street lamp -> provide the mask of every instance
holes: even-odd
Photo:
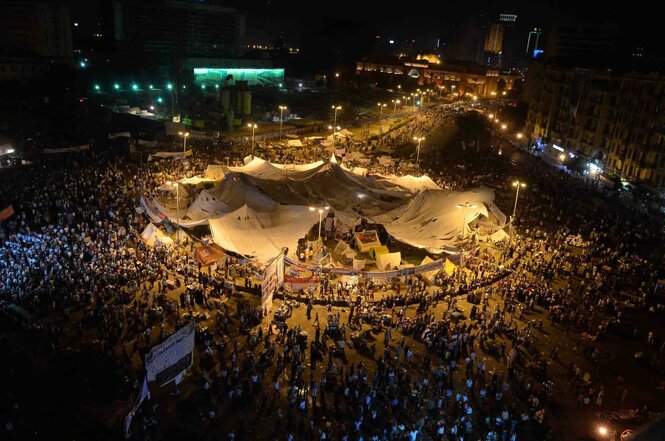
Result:
[[[423,136],[419,137],[413,137],[414,141],[417,141],[417,159],[416,163],[419,164],[419,156],[421,144],[422,141],[425,140],[425,137],[421,137]]]
[[[322,208],[318,208],[319,218],[319,222],[318,235],[317,240],[320,240],[321,236],[321,234],[322,214],[330,208],[329,206],[326,206]],[[313,207],[309,207],[310,212],[311,211],[317,211],[317,208]]]
[[[285,106],[280,105],[279,107],[280,113],[280,143],[282,139],[283,115],[283,112],[288,108]]]
[[[179,135],[183,137],[183,152],[185,155],[186,151],[186,149],[187,137],[191,134],[188,132],[178,132]]]
[[[334,150],[335,144],[335,134],[336,130],[338,133],[341,129],[341,127],[339,126],[330,126],[329,124],[328,129],[331,130],[332,142],[332,146]]]
[[[397,104],[399,104],[402,102],[398,99],[396,100],[390,100],[392,101],[394,105],[393,118],[395,118],[396,114],[396,108]]]
[[[516,210],[519,194],[520,188],[524,188],[526,187],[526,183],[518,181],[515,181],[511,184],[517,189],[516,194],[513,213],[513,217],[514,219],[516,214]]]
[[[253,156],[254,147],[255,143],[255,129],[258,127],[257,124],[248,123],[248,127],[252,129],[252,140],[251,155]]]
[[[382,114],[383,108],[384,108],[388,105],[385,103],[377,103],[377,107],[378,106],[380,110],[380,114],[379,121],[380,130],[382,133]]]
[[[333,105],[331,107],[334,112],[334,115],[333,126],[337,126],[336,121],[337,116],[337,112],[343,108],[341,106],[337,106]]]
[[[463,219],[462,228],[461,239],[463,240],[465,235],[466,225],[466,209],[469,208],[474,208],[478,205],[467,202],[463,203],[465,204],[456,204],[457,208],[462,208],[463,210]]]
[[[166,184],[174,186],[176,189],[176,224],[177,228],[176,233],[176,242],[179,243],[179,238],[180,234],[179,229],[179,184],[176,182],[166,181]]]
[[[523,138],[523,134],[519,132],[516,134],[516,138],[518,139],[522,139]]]
[[[501,125],[501,129],[504,130],[508,129],[507,128],[507,126],[505,123]]]

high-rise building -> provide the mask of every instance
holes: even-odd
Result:
[[[525,53],[529,57],[536,58],[542,51],[541,47],[542,41],[542,29],[536,27],[531,31],[530,31],[528,36]]]
[[[144,53],[165,57],[204,57],[211,58],[234,57],[242,55],[245,30],[244,16],[237,13],[235,9],[222,6],[219,0],[198,1],[190,0],[122,0],[115,3],[115,38],[127,48],[138,49]]]
[[[477,17],[471,16],[457,25],[454,30],[451,42],[448,48],[448,58],[452,60],[483,65],[484,63],[484,49],[485,37],[484,30]]]
[[[0,55],[12,56],[47,57],[57,59],[69,59],[73,56],[71,22],[69,7],[59,3],[30,1],[0,1]]]
[[[488,67],[495,68],[500,68],[502,64],[503,47],[503,43],[505,28],[504,24],[494,23],[489,23],[485,35],[485,42],[484,47],[485,63]]]
[[[503,41],[505,29],[504,25],[497,23],[490,23],[486,32],[484,49],[486,53],[487,52],[498,54],[502,52],[503,48]]]
[[[615,49],[617,37],[617,26],[610,24],[576,24],[572,25],[564,24],[558,24],[553,27],[548,39],[544,55],[546,60],[561,63],[579,66],[597,66],[603,64],[611,64]]]
[[[631,180],[665,191],[665,133],[662,129],[665,125],[665,76],[656,72],[640,73],[633,70],[619,73],[605,69],[570,67],[541,62],[532,62],[529,69],[524,96],[528,106],[526,131],[531,140],[539,138],[546,144],[553,145],[573,153],[579,153],[597,161],[604,169]]]
[[[30,1],[10,1],[0,1],[0,81],[9,80],[23,82],[43,77],[51,71],[51,67],[58,64],[73,64],[73,52],[71,22],[69,9],[66,5],[58,3]]]

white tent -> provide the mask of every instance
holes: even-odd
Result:
[[[197,198],[187,209],[185,217],[196,221],[221,216],[226,213],[233,211],[233,209],[226,204],[216,199],[208,192],[205,190],[201,192]]]
[[[289,147],[302,147],[305,145],[298,139],[288,140],[287,145]]]
[[[151,222],[144,230],[141,235],[142,239],[146,242],[146,244],[152,247],[158,245],[162,245],[169,246],[173,244],[173,240],[165,234],[156,226]]]
[[[442,252],[445,246],[455,241],[462,230],[462,225],[466,226],[480,216],[488,217],[487,205],[492,204],[494,197],[494,191],[485,187],[469,191],[429,190],[420,193],[410,200],[408,204],[384,215],[376,216],[373,220],[383,224],[387,231],[396,239],[413,246],[426,249],[431,252],[436,253]],[[474,207],[458,208],[468,202]]]
[[[377,267],[381,270],[393,270],[399,268],[401,261],[401,254],[399,251],[394,253],[389,253],[381,254],[377,255],[376,263]]]
[[[245,205],[240,208],[221,217],[209,220],[212,237],[215,243],[227,250],[246,256],[252,256],[264,261],[274,258],[285,246],[289,249],[289,255],[295,256],[297,248],[298,240],[306,235],[309,230],[319,221],[319,214],[310,210],[305,206],[289,206],[279,205],[274,210],[262,212],[256,211]]]
[[[205,177],[212,180],[217,181],[223,180],[225,175],[224,170],[227,167],[223,165],[208,165],[208,166],[205,172]]]

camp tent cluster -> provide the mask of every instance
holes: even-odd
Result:
[[[382,224],[392,237],[406,244],[438,254],[454,243],[462,228],[478,218],[501,229],[507,219],[494,204],[494,191],[487,188],[459,191],[442,190],[429,177],[399,176],[359,173],[339,163],[334,154],[329,160],[297,165],[272,163],[255,157],[248,157],[242,167],[210,165],[203,176],[180,181],[190,187],[188,200],[181,200],[177,214],[172,194],[163,195],[153,201],[154,205],[168,216],[171,222],[185,228],[207,225],[210,229],[212,240],[224,250],[265,261],[274,256],[286,247],[290,256],[295,256],[298,242],[319,222],[319,208],[326,207],[324,217],[334,217],[335,227],[349,229],[365,218],[368,222]],[[375,234],[373,242],[368,234],[356,239],[354,245],[368,249],[382,245]],[[394,268],[398,256],[393,255],[375,259],[379,267]],[[195,185],[201,182],[210,183],[205,191]],[[460,209],[458,204],[471,203],[474,208]]]

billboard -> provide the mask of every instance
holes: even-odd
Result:
[[[248,68],[194,68],[195,83],[202,85],[213,87],[217,86],[222,87],[233,84],[237,81],[247,81],[249,86],[257,86],[278,87],[284,83],[284,69]]]
[[[284,283],[284,254],[280,253],[280,255],[274,259],[264,270],[261,288],[261,304],[262,310],[266,315],[272,308],[272,302],[274,294]]]
[[[195,323],[189,323],[171,335],[163,342],[155,346],[146,354],[145,359],[146,373],[148,381],[157,381],[161,387],[173,380],[179,375],[192,366],[194,345],[195,327]]]

